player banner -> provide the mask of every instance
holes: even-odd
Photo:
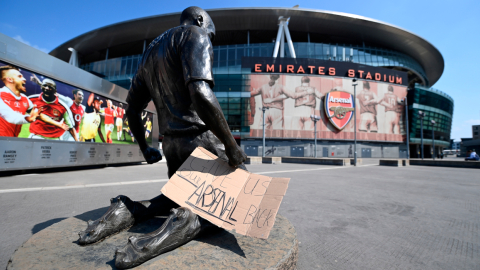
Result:
[[[0,136],[39,139],[54,141],[74,141],[125,144],[135,144],[135,139],[129,128],[127,119],[125,115],[126,104],[111,100],[102,96],[61,82],[24,69],[19,68],[11,64],[0,61],[1,80],[0,85]],[[142,118],[146,131],[145,136],[150,145],[152,141],[153,114],[143,111]]]
[[[263,134],[263,113],[260,107],[267,107],[265,117],[266,138],[314,139],[314,123],[310,116],[315,115],[322,117],[317,123],[317,139],[323,139],[354,140],[354,133],[353,108],[356,107],[357,135],[357,140],[403,142],[405,138],[404,123],[404,99],[407,94],[407,87],[402,85],[380,82],[358,80],[356,88],[356,97],[353,96],[354,92],[352,79],[348,78],[307,75],[261,74],[251,74],[251,89],[250,108],[248,117],[250,128],[250,138],[261,138]]]

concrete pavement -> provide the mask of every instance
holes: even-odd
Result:
[[[292,178],[289,188],[280,208],[280,213],[289,219],[296,228],[300,244],[298,269],[480,269],[480,179],[476,169],[446,168],[414,166],[393,168],[377,166],[378,161],[365,159],[362,167],[347,167],[293,164],[267,165],[247,165],[250,171],[267,175]],[[127,195],[136,201],[156,196],[166,180],[167,170],[165,162],[160,164],[112,167],[83,170],[0,177],[0,199],[2,218],[0,225],[0,265],[5,266],[14,250],[35,233],[63,219],[108,206],[110,198],[120,194]]]

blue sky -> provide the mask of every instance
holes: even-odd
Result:
[[[440,50],[445,60],[445,69],[441,78],[433,87],[449,94],[455,101],[454,117],[451,137],[458,140],[462,137],[472,137],[471,125],[480,123],[480,12],[480,0],[459,0],[455,1],[443,0],[432,1],[418,0],[387,1],[383,0],[361,1],[350,0],[334,1],[285,1],[281,0],[247,1],[149,1],[145,0],[129,1],[120,0],[112,1],[93,1],[89,0],[79,1],[47,1],[10,1],[2,3],[2,15],[0,19],[0,32],[15,38],[43,51],[48,52],[68,40],[86,32],[107,25],[131,19],[180,11],[189,6],[196,5],[205,9],[235,7],[292,7],[298,4],[302,8],[308,8],[350,13],[360,15],[389,23],[410,31],[426,39]]]

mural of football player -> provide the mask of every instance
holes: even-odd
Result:
[[[400,128],[399,124],[401,117],[403,105],[403,101],[396,95],[394,94],[394,90],[393,86],[389,85],[388,87],[388,91],[380,102],[379,104],[385,106],[385,125],[387,134],[400,134]]]
[[[80,140],[87,142],[95,142],[95,138],[97,134],[98,134],[103,143],[105,140],[103,134],[101,130],[101,118],[100,113],[101,107],[100,107],[103,102],[99,97],[95,96],[94,93],[90,93],[87,103],[86,113],[84,114]]]
[[[81,120],[82,115],[86,107],[80,104],[83,100],[83,92],[81,92],[81,100],[78,104],[79,97],[75,97],[75,93],[81,89],[75,89],[72,94],[77,101],[73,101],[72,99],[61,94],[57,92],[56,95],[60,101],[61,101],[69,107],[73,118],[75,122],[75,129],[77,137],[79,133],[79,128]],[[65,132],[60,138],[60,140],[71,141],[78,141],[78,137],[77,138],[73,138],[70,132]],[[36,75],[32,73],[30,80],[35,83],[42,87],[42,82]],[[81,118],[77,121],[78,116]]]
[[[36,121],[31,124],[29,130],[30,130],[30,134],[29,138],[38,139],[60,140],[61,137],[67,130],[76,142],[78,139],[74,125],[74,120],[68,105],[57,96],[57,92],[56,83],[50,79],[44,79],[41,86],[42,94],[28,96],[32,102],[32,103],[38,107],[42,107],[43,110],[40,116],[41,121]]]
[[[151,122],[149,117],[148,116],[146,122],[144,126],[146,129],[145,134],[145,138],[148,138],[151,132],[152,128],[152,122]]]
[[[120,105],[115,108],[116,112],[116,120],[115,120],[117,131],[117,140],[120,141],[122,136],[123,130],[123,118],[125,113],[125,109],[123,109],[123,104],[121,103],[118,104]]]
[[[111,136],[113,132],[114,128],[114,119],[116,116],[116,110],[113,108],[111,100],[107,100],[107,107],[102,109],[101,111],[104,115],[105,118],[104,127],[106,135],[106,142],[109,143],[113,143]]]
[[[75,122],[75,129],[77,133],[77,136],[80,132],[80,129],[81,121],[83,118],[86,108],[82,103],[84,99],[84,95],[83,91],[79,89],[76,89],[72,91],[72,92],[74,99],[73,98],[73,103],[70,107],[71,112],[72,110],[74,120]]]
[[[277,74],[272,74],[268,83],[258,88],[252,88],[251,90],[250,107],[252,120],[256,113],[255,95],[261,95],[262,99],[262,103],[263,107],[269,108],[265,113],[265,121],[266,129],[283,129],[284,125],[284,119],[283,115],[284,105],[283,99],[289,98],[296,99],[307,95],[307,90],[300,93],[297,93],[289,91],[282,85],[276,82],[281,76]]]
[[[366,132],[370,131],[375,133],[378,131],[377,118],[377,113],[376,106],[378,102],[376,94],[370,90],[370,83],[367,81],[363,81],[363,89],[357,96],[358,102],[360,106],[360,122],[359,131]]]
[[[315,115],[315,110],[317,102],[316,98],[320,99],[324,96],[319,90],[314,87],[310,86],[310,78],[307,76],[303,76],[301,79],[301,85],[295,88],[295,93],[299,93],[301,96],[306,90],[307,95],[302,96],[295,99],[295,105],[293,115],[292,125],[292,129],[297,130],[314,130],[314,123],[311,119],[310,115]]]
[[[0,89],[0,136],[13,137],[18,137],[23,124],[31,123],[34,122],[41,112],[41,108],[36,108],[34,104],[29,100],[25,94],[26,90],[25,83],[26,85],[26,80],[18,68],[9,65],[0,67],[0,76],[5,86]]]

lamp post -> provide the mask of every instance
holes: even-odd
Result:
[[[263,144],[262,157],[265,157],[265,151],[266,153],[265,144],[265,114],[266,110],[270,109],[267,107],[260,107],[262,108],[258,108],[262,110],[263,114]]]
[[[359,85],[355,82],[357,81],[355,77],[352,81],[353,82],[354,92],[353,102],[354,106],[354,112],[353,110],[354,116],[354,166],[357,166],[357,133],[356,122],[357,124],[356,117],[356,86]]]
[[[434,127],[436,123],[434,120],[431,120],[432,128],[432,141],[433,153],[432,157],[433,155],[433,160],[435,160],[435,147],[434,132]]]
[[[421,156],[422,160],[424,159],[423,138],[423,119],[425,115],[426,114],[422,111],[418,111],[420,112],[418,113],[421,121]]]
[[[321,120],[320,119],[320,116],[312,115],[310,116],[312,121],[314,121],[314,132],[315,144],[314,153],[314,157],[317,158],[317,136],[316,127],[317,121]]]
[[[408,111],[408,104],[407,97],[404,98],[405,106],[405,110],[406,128],[406,135],[407,153],[407,158],[408,160],[410,156],[409,147],[409,134]]]

